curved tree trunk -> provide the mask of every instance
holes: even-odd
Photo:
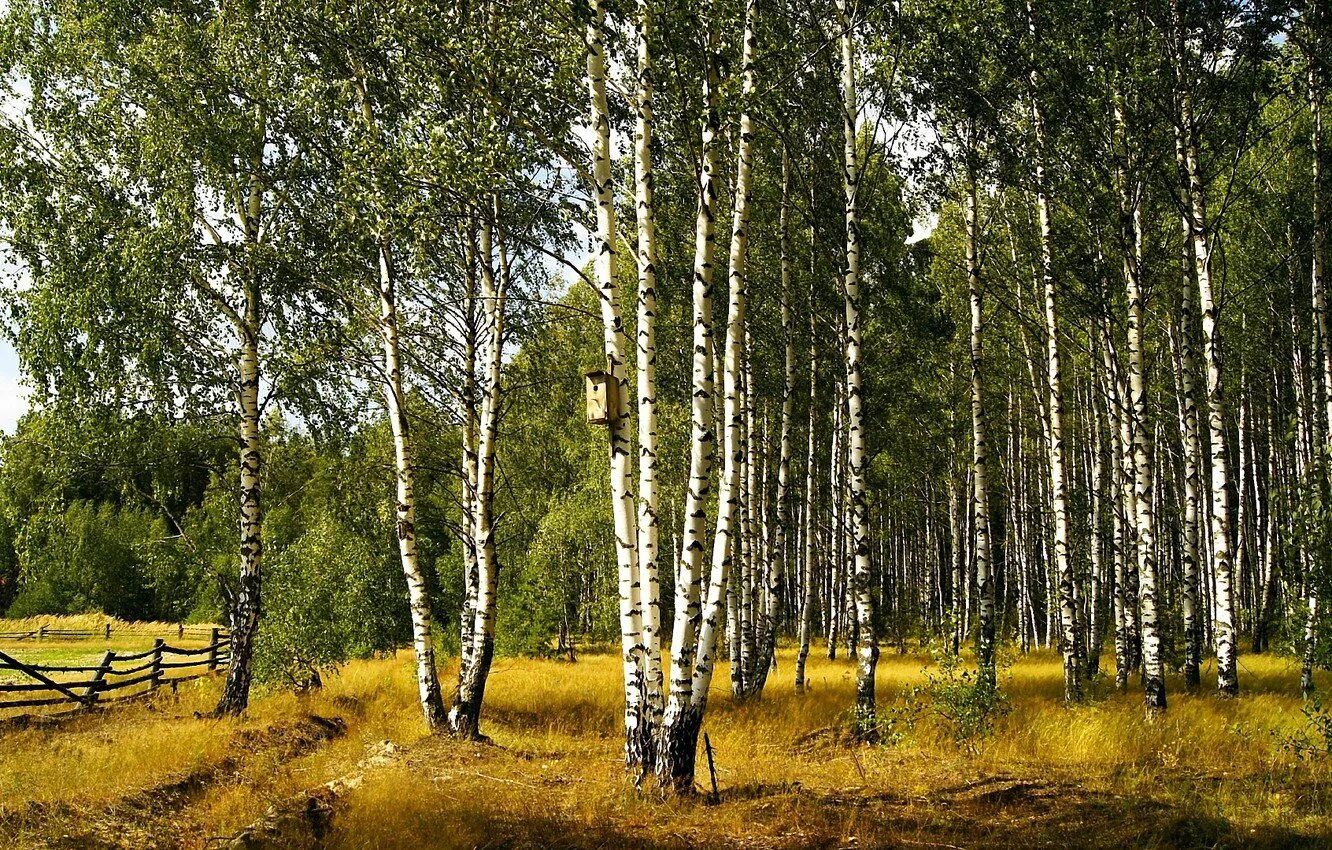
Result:
[[[699,636],[697,657],[691,687],[691,710],[701,724],[717,659],[716,646],[722,623],[723,605],[733,563],[738,521],[738,499],[744,455],[740,440],[744,416],[740,385],[744,339],[748,245],[748,214],[752,188],[753,144],[752,117],[748,108],[754,92],[754,34],[757,17],[757,0],[746,0],[742,63],[742,99],[746,106],[740,117],[729,264],[729,293],[727,331],[723,369],[723,468],[718,487],[718,516],[713,545],[711,573]]]
[[[444,729],[446,721],[435,662],[431,612],[424,574],[420,565],[416,541],[415,518],[414,475],[399,346],[395,276],[391,248],[386,238],[381,236],[379,242],[380,290],[380,328],[384,354],[386,406],[394,444],[396,496],[395,502],[396,530],[401,564],[408,586],[417,672],[418,696],[427,726],[432,731]]]
[[[394,445],[395,473],[395,535],[398,541],[400,560],[408,588],[419,699],[428,730],[434,732],[448,727],[435,662],[432,617],[424,573],[421,567],[416,541],[414,473],[400,346],[395,268],[392,247],[387,236],[381,232],[376,234],[378,267],[379,328],[384,356],[384,397]],[[363,81],[360,77],[354,83],[361,115],[372,135],[378,135],[375,115]]]
[[[476,558],[475,600],[470,635],[471,643],[465,654],[469,664],[460,668],[458,697],[450,713],[450,724],[455,735],[467,738],[480,737],[480,716],[494,651],[494,635],[500,566],[495,545],[494,510],[495,466],[501,393],[501,373],[506,300],[510,274],[507,253],[499,223],[500,211],[498,199],[492,199],[491,219],[482,226],[481,254],[483,258],[481,280],[486,335],[482,354],[481,407],[477,430],[476,467],[471,474],[476,482],[470,535]],[[493,248],[498,248],[499,273],[498,281],[490,264]]]
[[[717,138],[720,133],[718,53],[718,34],[715,22],[710,20],[704,95],[706,113],[702,128],[700,183],[695,232],[695,249],[692,290],[692,310],[691,425],[689,479],[686,490],[684,531],[675,588],[671,681],[657,747],[657,774],[662,784],[681,793],[693,789],[697,741],[703,714],[694,710],[692,687],[702,616],[700,600],[703,560],[707,539],[707,504],[710,495],[715,438],[713,402],[714,388],[713,282],[715,247],[716,173],[718,166]]]

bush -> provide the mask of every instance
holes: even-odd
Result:
[[[998,679],[1012,662],[1005,656],[1000,658],[994,679],[980,676],[978,669],[966,665],[960,656],[935,646],[930,653],[934,664],[924,670],[926,683],[908,689],[897,706],[887,714],[880,738],[890,744],[899,741],[914,728],[923,714],[940,723],[953,743],[974,754],[981,740],[994,732],[996,721],[1007,714],[1011,708],[1010,702],[999,686]]]
[[[1297,732],[1279,739],[1281,748],[1293,754],[1301,760],[1326,757],[1332,755],[1332,712],[1325,708],[1319,695],[1313,694],[1301,710],[1306,720],[1305,727]]]
[[[284,682],[300,688],[318,684],[322,674],[333,671],[352,658],[389,651],[406,639],[409,630],[402,573],[376,556],[373,546],[327,517],[320,517],[290,546],[270,559],[264,587],[264,616],[256,644],[255,675],[262,682]]]

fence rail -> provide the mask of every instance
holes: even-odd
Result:
[[[62,629],[44,625],[36,629],[21,631],[0,632],[0,641],[35,641],[58,640],[70,641],[87,640],[110,640],[113,635],[135,637],[162,636],[174,636],[178,639],[204,640],[210,638],[211,634],[217,630],[207,626],[195,626],[179,624],[174,627],[156,631],[147,631],[131,628],[117,628],[108,622],[103,628],[89,629]]]
[[[230,659],[231,636],[213,627],[208,632],[209,644],[202,648],[173,647],[158,637],[151,649],[139,652],[120,652],[109,649],[97,665],[66,665],[28,664],[0,650],[0,673],[19,673],[24,677],[20,682],[0,683],[0,714],[9,715],[13,710],[65,705],[68,711],[88,709],[95,706],[140,697],[167,686],[174,690],[179,683],[203,677],[224,668]]]

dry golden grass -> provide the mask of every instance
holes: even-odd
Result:
[[[262,816],[270,805],[345,774],[364,774],[335,804],[325,845],[344,848],[419,847],[772,847],[911,846],[976,847],[1332,847],[1332,759],[1299,761],[1280,744],[1305,726],[1294,667],[1276,656],[1244,656],[1240,700],[1181,694],[1174,679],[1169,712],[1148,719],[1139,694],[1101,694],[1084,706],[1062,707],[1059,658],[1046,652],[1015,663],[1005,684],[1013,708],[975,748],[961,748],[928,715],[893,746],[852,747],[818,731],[843,723],[853,688],[849,663],[811,657],[811,692],[797,697],[790,687],[792,653],[783,650],[764,699],[746,704],[731,702],[724,675],[718,675],[705,728],[716,750],[721,803],[663,799],[649,788],[637,791],[621,767],[619,661],[612,655],[583,654],[578,663],[507,658],[496,661],[483,722],[493,746],[424,738],[415,703],[409,656],[353,663],[316,695],[262,694],[242,721],[198,718],[216,696],[216,681],[182,689],[179,698],[72,721],[56,729],[12,731],[0,737],[0,839],[21,846],[204,846],[210,837],[232,835]],[[907,688],[924,680],[925,657],[885,652],[880,663],[880,705],[890,714]],[[348,732],[330,741],[310,733],[308,714],[344,719]],[[394,762],[364,770],[364,755],[385,739],[401,747]],[[296,827],[276,843],[291,847],[314,842],[308,831]]]
[[[39,629],[43,626],[58,630],[85,631],[100,631],[110,624],[114,635],[135,634],[147,636],[163,636],[175,633],[180,624],[163,621],[127,621],[101,613],[70,615],[44,615],[25,618],[0,618],[0,633],[22,632]],[[192,630],[209,628],[214,624],[194,624],[187,627]]]

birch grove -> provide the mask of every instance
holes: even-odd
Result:
[[[1201,699],[1249,698],[1241,652],[1289,657],[1310,696],[1328,666],[1332,468],[1332,332],[1328,288],[1327,11],[1322,4],[1162,3],[976,5],[769,0],[588,0],[560,10],[526,0],[390,7],[346,1],[322,11],[287,2],[139,16],[81,1],[31,0],[8,13],[15,116],[1,121],[0,230],[16,271],[3,299],[35,410],[14,439],[43,459],[42,416],[104,419],[79,450],[91,456],[140,426],[196,428],[210,447],[183,484],[141,476],[24,502],[46,522],[55,503],[135,498],[162,524],[160,563],[136,537],[144,609],[228,622],[234,637],[218,714],[244,712],[252,681],[310,686],[349,657],[404,650],[426,730],[484,742],[501,657],[528,653],[562,665],[611,651],[621,684],[624,767],[635,785],[686,796],[700,787],[714,702],[818,706],[833,668],[854,684],[835,741],[896,742],[900,697],[877,680],[893,654],[930,674],[904,704],[946,681],[983,713],[1002,707],[1014,655],[1058,668],[1071,717],[1116,689],[1156,716]],[[4,605],[52,606],[70,580],[27,549],[47,526],[26,516],[0,565]],[[344,554],[318,563],[353,589],[265,606],[264,570],[290,577],[327,548]],[[152,596],[180,574],[192,590],[169,606]],[[189,71],[188,96],[164,96],[165,81]],[[174,59],[144,45],[181,44]]]

